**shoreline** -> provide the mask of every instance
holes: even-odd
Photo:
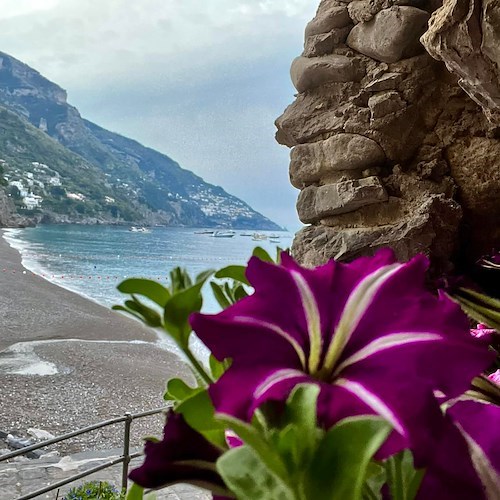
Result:
[[[162,397],[166,380],[177,375],[189,381],[191,377],[186,364],[175,354],[159,347],[157,334],[139,323],[31,272],[3,272],[2,269],[23,269],[21,254],[2,237],[0,241],[0,391],[2,402],[0,409],[0,430],[7,432],[17,431],[24,435],[29,427],[40,428],[57,435],[129,412],[140,412],[165,405]],[[119,446],[124,429],[118,426],[76,438],[73,444],[62,446],[60,450],[73,452],[87,449],[103,449]],[[5,369],[16,355],[16,350],[28,350],[31,363],[34,359],[56,368],[42,376]],[[161,417],[134,423],[132,443],[140,446],[143,435],[160,435],[162,427]]]

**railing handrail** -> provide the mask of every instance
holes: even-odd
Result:
[[[101,428],[124,422],[125,426],[123,449],[122,455],[119,457],[81,473],[77,474],[28,494],[17,498],[17,500],[28,500],[43,494],[57,489],[65,485],[105,469],[121,463],[123,464],[122,477],[122,490],[126,490],[127,486],[128,466],[131,460],[142,455],[142,451],[130,454],[130,425],[134,420],[162,413],[171,408],[171,404],[164,407],[134,414],[130,413],[125,413],[125,415],[97,423],[78,430],[67,433],[60,436],[31,445],[0,456],[0,463],[12,458],[46,447]]]
[[[95,430],[126,421],[130,418],[133,420],[153,415],[158,414],[169,409],[169,405],[161,408],[131,415],[125,414],[124,416],[118,417],[97,423],[69,433],[22,448],[0,456],[0,462],[23,455],[29,452],[37,450],[72,438],[84,434],[91,432]]]

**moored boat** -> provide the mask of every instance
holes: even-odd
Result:
[[[219,238],[230,238],[234,237],[236,233],[233,231],[215,231],[212,235],[212,237]]]

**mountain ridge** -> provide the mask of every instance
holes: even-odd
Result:
[[[3,127],[4,139],[0,138],[0,159],[4,161],[4,170],[19,211],[24,215],[31,215],[26,207],[26,199],[33,204],[39,199],[39,205],[31,209],[34,218],[42,222],[133,223],[205,227],[224,227],[238,229],[262,229],[279,230],[279,226],[221,187],[205,182],[201,177],[182,167],[169,156],[82,118],[78,109],[67,102],[67,92],[32,68],[4,52],[0,52],[0,108],[0,119],[11,125]],[[49,162],[57,158],[56,149],[32,129],[37,130],[66,150],[65,156],[72,155],[66,162],[68,168],[61,172]],[[25,151],[26,161],[23,165],[15,153],[23,149],[35,148],[40,154],[36,159]],[[45,181],[58,182],[55,174],[59,174],[60,186],[40,188]],[[18,188],[19,194],[14,188],[31,182],[29,196],[21,196],[25,190]],[[33,172],[33,164],[44,164],[41,172]],[[14,114],[21,122],[16,122],[9,112]],[[41,155],[40,150],[51,151]]]

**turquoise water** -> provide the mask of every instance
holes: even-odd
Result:
[[[205,234],[196,234],[199,230],[180,228],[152,228],[150,233],[132,233],[126,227],[106,226],[53,225],[22,229],[13,229],[3,232],[7,241],[21,252],[25,267],[55,283],[78,293],[106,306],[123,302],[124,297],[115,289],[118,283],[127,277],[145,277],[165,283],[170,270],[177,266],[186,267],[193,275],[209,268],[217,269],[230,264],[245,264],[256,245],[261,246],[274,255],[278,246],[285,248],[290,247],[292,234],[283,232],[260,232],[267,235],[280,235],[279,243],[272,243],[268,240],[253,241],[252,237],[242,236],[243,231],[236,231],[234,238],[215,238]],[[204,311],[215,312],[218,308],[210,292],[205,291]]]

